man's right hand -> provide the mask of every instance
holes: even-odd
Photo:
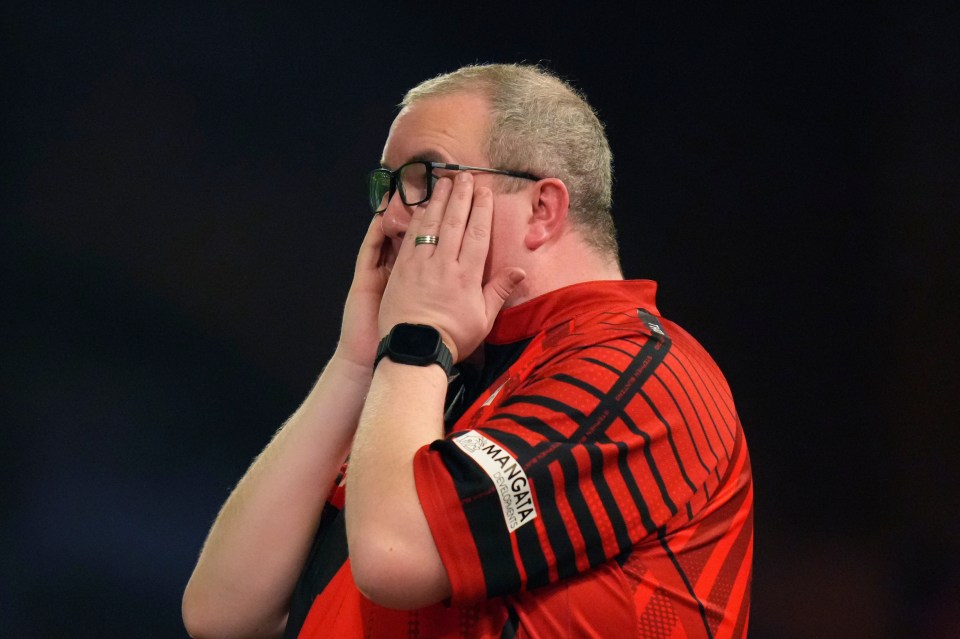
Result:
[[[380,336],[378,332],[378,316],[383,293],[390,275],[396,256],[392,243],[384,234],[381,227],[382,218],[377,214],[370,223],[358,253],[353,280],[345,304],[339,342],[335,356],[356,365],[371,374]]]

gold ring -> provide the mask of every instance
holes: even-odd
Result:
[[[438,245],[438,236],[432,235],[420,235],[415,237],[415,245],[427,244]]]

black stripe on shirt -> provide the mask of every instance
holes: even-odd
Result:
[[[672,390],[659,375],[655,374],[654,377],[661,385],[663,389],[667,394],[672,402],[677,414],[684,424],[689,440],[694,451],[703,470],[709,472],[710,469],[704,461],[689,423]]]
[[[674,441],[672,426],[663,416],[653,400],[641,389],[639,392],[640,396],[644,399],[655,416],[665,428],[669,445],[670,445],[675,460],[685,482],[692,491],[696,492],[696,487],[689,477],[684,466],[683,461]]]

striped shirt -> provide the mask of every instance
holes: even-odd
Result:
[[[315,598],[300,636],[516,638],[601,637],[725,638],[746,636],[752,563],[752,480],[746,443],[727,383],[711,358],[691,336],[659,315],[655,305],[655,283],[647,281],[613,281],[576,284],[502,311],[489,337],[483,377],[462,407],[451,406],[448,436],[418,451],[413,463],[419,497],[452,586],[452,601],[416,611],[388,611],[356,595],[345,554]],[[327,634],[338,619],[354,634]],[[320,551],[310,562],[328,560]]]

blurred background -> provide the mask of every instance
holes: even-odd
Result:
[[[751,638],[958,637],[960,592],[957,298],[960,62],[953,11],[930,4],[713,3],[693,9],[596,4],[364,2],[296,5],[177,2],[124,5],[9,2],[0,11],[2,123],[0,250],[3,336],[0,523],[0,634],[12,637],[182,637],[180,595],[215,513],[254,456],[305,395],[334,347],[356,247],[369,219],[362,180],[375,165],[403,91],[423,79],[474,61],[540,61],[582,89],[606,123],[615,158],[615,208],[626,275],[660,281],[659,309],[702,341],[728,375],[749,440],[755,472],[757,525]]]

